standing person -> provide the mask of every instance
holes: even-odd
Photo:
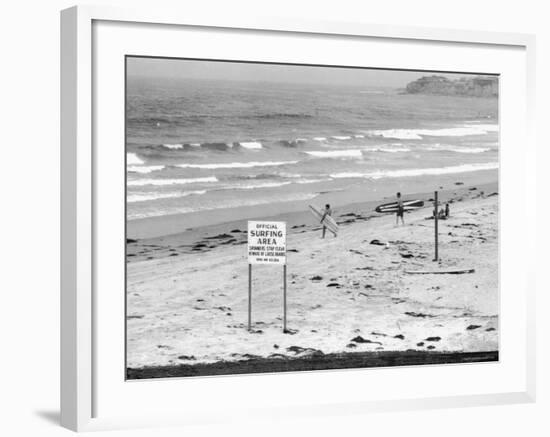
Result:
[[[325,238],[326,230],[327,229],[323,222],[326,216],[331,216],[332,214],[332,210],[329,204],[326,204],[325,207],[322,217],[320,221],[323,226],[322,229],[322,236],[323,240]]]
[[[401,218],[401,221],[403,225],[405,225],[404,220],[404,209],[403,202],[401,198],[401,193],[399,192],[398,191],[396,195],[397,199],[397,205],[396,222],[396,226],[398,226],[399,222],[399,218]]]
[[[448,201],[445,205],[445,217],[448,218],[450,214],[449,202],[448,204]]]

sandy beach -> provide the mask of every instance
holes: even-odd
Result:
[[[439,222],[439,262],[434,262],[434,225],[430,200],[434,193],[426,190],[404,197],[426,200],[426,206],[405,215],[406,226],[395,226],[395,216],[376,214],[373,209],[385,196],[365,202],[338,203],[333,216],[341,227],[338,237],[321,238],[319,225],[303,206],[274,217],[266,210],[264,217],[287,221],[288,307],[288,333],[282,333],[282,268],[269,266],[255,266],[253,272],[252,332],[247,331],[248,266],[246,256],[246,220],[240,218],[197,226],[178,233],[140,238],[140,223],[129,222],[127,252],[127,365],[129,378],[141,378],[310,369],[455,362],[488,361],[498,359],[498,191],[495,172],[474,176],[456,175],[443,181],[439,198],[450,203],[451,217]],[[415,274],[419,271],[443,272],[451,269],[474,270],[464,274]]]

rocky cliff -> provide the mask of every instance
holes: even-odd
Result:
[[[494,76],[487,76],[465,77],[455,80],[451,80],[443,76],[433,75],[431,76],[424,76],[419,79],[409,83],[406,87],[406,93],[411,94],[453,95],[463,96],[486,97],[498,97],[498,77]]]

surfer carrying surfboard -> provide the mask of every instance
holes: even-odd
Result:
[[[308,205],[314,217],[319,220],[322,225],[322,238],[325,238],[325,234],[327,229],[336,237],[339,230],[338,225],[335,221],[331,216],[333,211],[328,203],[324,210],[313,205]]]
[[[404,220],[404,207],[403,202],[401,198],[401,193],[397,192],[396,196],[397,198],[397,202],[396,200],[397,205],[396,218],[396,226],[398,226],[399,222],[399,218],[401,218],[401,221],[403,225],[405,225]]]
[[[327,216],[330,217],[331,217],[332,213],[332,210],[329,204],[325,204],[325,209],[322,216],[320,221],[323,226],[322,229],[322,237],[324,240],[325,236],[327,227],[324,222],[324,221]],[[335,238],[336,237],[336,233],[334,233]]]

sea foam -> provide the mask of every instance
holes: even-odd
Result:
[[[211,177],[196,178],[174,179],[141,179],[129,180],[127,183],[128,186],[144,186],[151,185],[156,186],[179,185],[198,183],[207,183],[218,182],[218,179],[213,176]]]
[[[165,166],[163,165],[154,165],[150,166],[128,166],[126,171],[131,172],[145,174],[150,173],[154,171],[159,171],[165,168]]]
[[[492,162],[490,163],[468,164],[454,166],[435,168],[423,168],[394,170],[382,170],[362,173],[360,172],[346,172],[331,174],[330,177],[335,178],[365,178],[376,179],[387,178],[408,177],[430,175],[436,175],[460,173],[470,172],[484,170],[498,169],[500,165],[496,162]]]
[[[347,150],[342,150],[320,151],[306,151],[305,153],[311,156],[319,158],[347,158],[354,157],[352,158],[362,157],[361,150],[357,149],[349,149]]]
[[[202,195],[206,193],[206,190],[194,190],[196,191],[162,192],[138,193],[129,194],[127,197],[127,202],[132,203],[148,201],[170,198],[175,198],[186,197],[192,195]]]
[[[265,167],[276,166],[290,165],[298,163],[298,161],[264,161],[262,162],[237,162],[223,163],[201,164],[179,164],[175,166],[183,168],[208,169],[218,169],[241,168]]]
[[[144,164],[144,161],[139,158],[136,153],[127,153],[126,157],[126,161],[127,165],[137,165]]]
[[[381,136],[385,138],[392,138],[408,140],[422,139],[423,136],[448,137],[458,137],[474,135],[485,135],[490,132],[495,132],[499,130],[498,125],[493,125],[486,124],[482,125],[466,125],[459,127],[435,129],[398,129],[372,130],[365,132],[372,136]]]
[[[381,147],[372,147],[374,148],[369,148],[364,150],[371,152],[375,152],[396,153],[401,153],[410,152],[411,150],[410,148],[400,147],[395,148]]]
[[[253,141],[249,141],[251,142],[238,142],[237,144],[242,147],[248,149],[262,149],[263,145],[259,142]]]

